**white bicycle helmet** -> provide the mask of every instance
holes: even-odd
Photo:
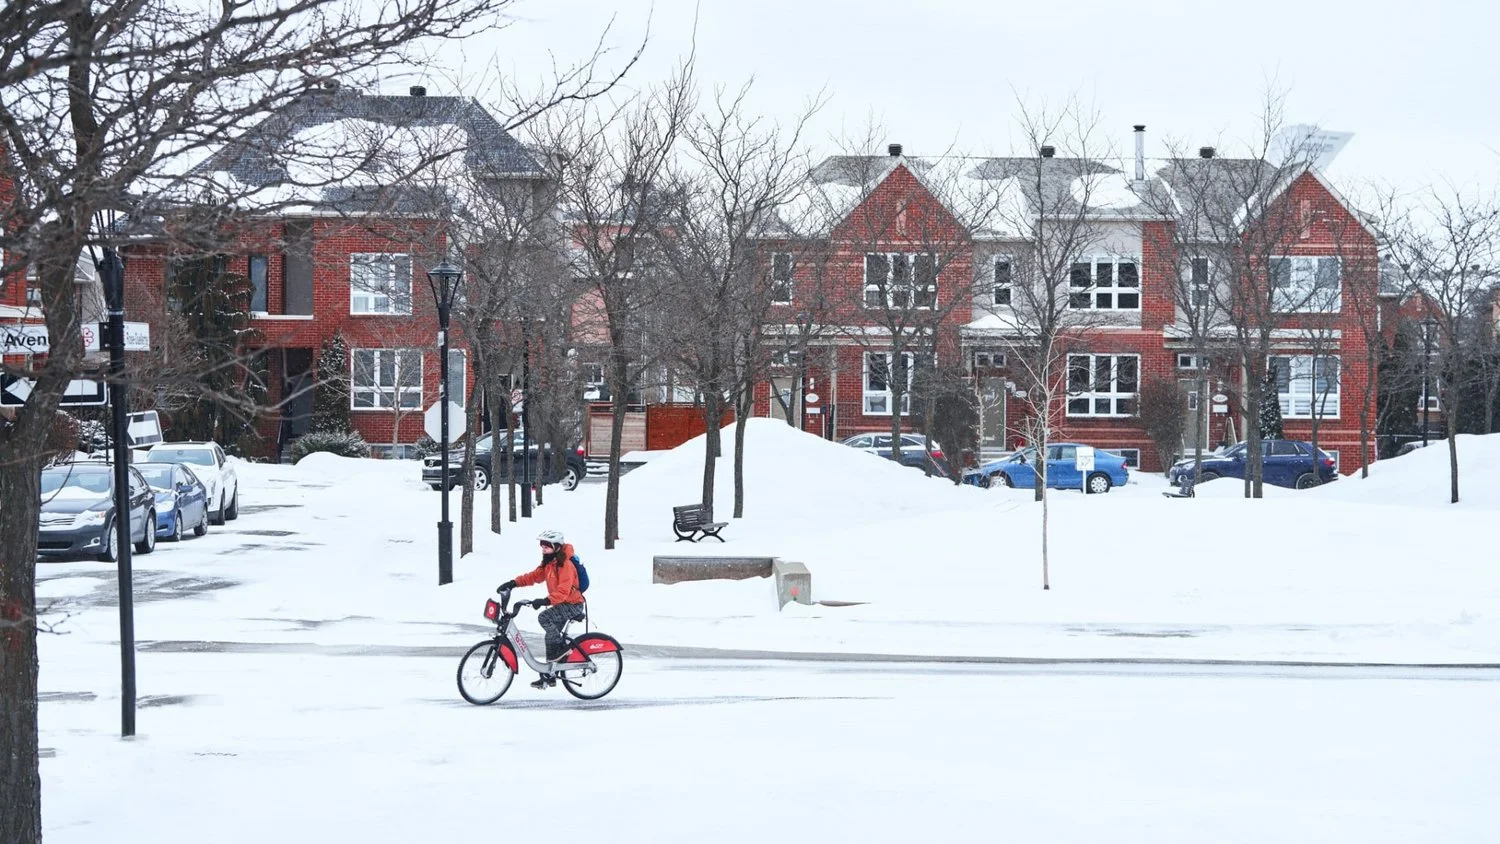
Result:
[[[554,530],[545,530],[537,536],[539,542],[545,542],[559,547],[564,544],[564,537],[561,531]]]

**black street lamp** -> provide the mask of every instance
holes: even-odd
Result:
[[[1428,445],[1429,437],[1429,414],[1431,403],[1429,392],[1430,386],[1429,373],[1432,350],[1432,336],[1436,327],[1434,321],[1426,318],[1421,324],[1423,349],[1421,398],[1422,402],[1422,443],[1424,447]]]
[[[438,580],[440,586],[452,583],[452,528],[449,511],[450,475],[447,464],[449,448],[449,407],[448,384],[449,380],[448,337],[451,307],[462,279],[462,270],[445,260],[427,272],[428,281],[437,307],[439,322],[438,340],[440,357],[439,401],[440,405],[440,453],[443,466],[441,477],[441,516],[438,526]]]
[[[529,421],[530,399],[531,390],[529,361],[530,355],[530,316],[522,315],[523,356],[522,363],[522,409],[521,416],[522,438],[522,489],[521,514],[523,518],[530,518],[532,514],[532,458],[530,450],[530,437],[531,429]]]
[[[803,310],[796,315],[800,341],[798,356],[799,369],[797,426],[799,431],[806,431],[807,387],[808,369],[807,364],[812,318],[810,312]]]
[[[113,247],[105,247],[96,265],[106,303],[107,317],[105,340],[109,351],[109,397],[111,408],[111,433],[113,461],[115,518],[113,527],[117,536],[118,579],[122,681],[122,736],[135,736],[136,680],[133,617],[133,591],[132,548],[130,534],[129,473],[127,385],[124,380],[124,262]],[[147,525],[145,530],[154,531],[154,525]]]

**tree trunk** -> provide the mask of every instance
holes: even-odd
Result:
[[[612,344],[611,361],[612,374],[611,381],[612,417],[606,498],[604,550],[612,550],[619,535],[619,507],[620,461],[622,454],[623,430],[628,404],[629,365],[620,342]]]
[[[508,409],[508,395],[501,384],[497,373],[487,372],[486,379],[486,393],[489,398],[490,428],[492,443],[498,440]],[[502,487],[497,478],[493,478],[490,487],[490,530],[496,534],[501,534],[504,521]],[[492,476],[496,463],[498,452],[492,448],[491,455]]]
[[[539,419],[540,414],[533,414],[531,418],[536,427],[531,440],[536,447],[537,456],[532,473],[532,484],[529,492],[534,491],[535,497],[532,507],[540,507],[544,502],[544,490],[552,470],[552,458],[548,446],[554,439],[551,428],[545,419]]]
[[[722,418],[721,398],[713,383],[709,383],[705,392],[703,409],[705,424],[705,457],[702,480],[701,502],[711,512],[714,501],[717,459],[721,452],[721,435],[719,424]]]
[[[26,457],[41,449],[20,447],[11,439],[6,452],[22,455],[20,460],[0,462],[0,525],[0,535],[7,539],[0,543],[0,749],[0,841],[36,844],[42,841],[38,722],[38,670],[35,586],[35,560],[40,490],[40,457]]]
[[[743,518],[744,512],[744,450],[746,429],[753,398],[748,389],[742,390],[736,415],[734,454],[734,518]]]
[[[509,521],[516,522],[518,518],[517,507],[517,489],[514,454],[516,444],[514,438],[516,416],[507,394],[505,405],[506,443],[502,461],[506,483]],[[492,450],[492,469],[496,464],[497,452]]]
[[[1444,391],[1452,395],[1444,395],[1445,425],[1447,433],[1450,468],[1450,503],[1458,503],[1460,499],[1459,488],[1459,468],[1456,438],[1457,431],[1456,424],[1459,407],[1459,402],[1456,397],[1458,390],[1449,389]]]
[[[464,461],[464,481],[462,489],[460,515],[460,559],[473,551],[474,517],[474,488],[473,475],[480,416],[479,411],[479,383],[476,379],[475,385],[471,390],[468,399]]]

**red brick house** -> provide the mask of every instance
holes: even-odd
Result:
[[[278,209],[235,231],[240,246],[224,257],[226,270],[248,278],[252,286],[250,347],[269,385],[269,414],[258,427],[269,457],[309,429],[313,398],[311,391],[323,345],[340,335],[348,346],[351,423],[377,454],[405,455],[423,433],[422,411],[437,401],[439,390],[438,318],[425,273],[443,259],[457,233],[453,210],[462,197],[441,196],[443,181],[431,179],[425,191],[405,178],[407,163],[386,161],[385,152],[352,149],[353,169],[331,157],[328,174],[297,172],[293,150],[330,142],[341,150],[362,139],[377,138],[398,148],[410,142],[402,133],[444,133],[455,150],[443,159],[481,174],[485,185],[535,185],[546,178],[541,165],[480,105],[470,98],[427,96],[424,88],[412,87],[409,96],[370,95],[338,89],[314,95],[246,132],[242,140],[217,152],[196,169],[207,181],[270,200]],[[145,246],[134,250],[127,260],[127,319],[161,321],[172,304],[166,296],[175,261]],[[450,397],[463,404],[473,382],[466,343],[456,325],[450,332]]]
[[[909,159],[893,144],[887,156],[833,158],[813,170],[807,190],[786,211],[802,242],[776,231],[762,242],[774,305],[767,336],[811,336],[805,361],[794,361],[757,390],[756,414],[781,415],[784,403],[804,428],[838,440],[857,432],[890,430],[888,367],[879,350],[882,279],[908,292],[897,304],[924,314],[937,362],[964,362],[983,410],[979,442],[986,451],[1013,447],[1027,428],[1029,405],[1016,394],[1021,378],[1009,353],[1028,342],[1012,297],[1025,275],[1028,220],[1037,218],[1041,194],[1077,197],[1079,173],[1098,178],[1087,201],[1074,198],[1089,218],[1089,243],[1077,245],[1068,274],[1069,307],[1089,313],[1088,329],[1075,332],[1056,377],[1067,380],[1067,397],[1052,427],[1051,441],[1076,441],[1120,452],[1143,470],[1160,470],[1174,455],[1157,453],[1136,412],[1144,379],[1183,379],[1187,435],[1182,447],[1242,439],[1254,425],[1236,410],[1250,386],[1223,341],[1210,362],[1193,354],[1177,289],[1190,270],[1179,271],[1177,218],[1142,197],[1168,194],[1191,168],[1245,166],[1232,158],[1157,162],[1149,178],[1139,149],[1134,180],[1126,174],[1130,165],[1059,158],[1046,146],[1035,159]],[[1340,469],[1350,473],[1372,456],[1369,444],[1361,442],[1358,411],[1370,373],[1363,352],[1377,293],[1375,242],[1359,217],[1315,169],[1289,168],[1264,203],[1263,214],[1293,215],[1299,222],[1271,251],[1265,277],[1280,290],[1307,289],[1317,295],[1275,316],[1270,360],[1288,438],[1307,439],[1317,410],[1320,446],[1340,457]],[[1201,367],[1213,366],[1210,396],[1188,391]],[[921,417],[904,407],[902,430],[921,431]],[[1034,188],[1017,175],[1038,173]],[[913,216],[930,222],[913,228]]]

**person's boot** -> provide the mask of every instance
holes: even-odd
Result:
[[[555,677],[550,674],[540,674],[538,679],[530,684],[533,689],[542,690],[554,687],[556,683]]]

